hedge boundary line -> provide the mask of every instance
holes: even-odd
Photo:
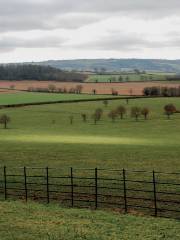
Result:
[[[149,99],[158,98],[162,98],[162,96],[129,96],[125,97],[106,97],[90,99],[85,99],[67,100],[49,101],[40,102],[24,103],[14,104],[10,104],[0,105],[0,109],[10,108],[21,107],[31,106],[42,105],[54,104],[65,103],[75,103],[88,102],[92,102],[108,100],[123,100],[140,99]]]

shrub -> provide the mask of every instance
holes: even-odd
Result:
[[[86,122],[87,120],[87,115],[85,114],[81,114],[81,115],[83,122]]]
[[[108,100],[104,100],[103,103],[106,108],[108,105]]]

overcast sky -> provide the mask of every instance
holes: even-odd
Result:
[[[152,58],[175,59],[180,59],[180,0],[81,0],[0,0],[0,62],[11,62],[34,61],[53,59],[97,58]]]

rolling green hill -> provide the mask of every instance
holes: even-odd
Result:
[[[107,71],[111,71],[130,70],[137,69],[142,71],[144,70],[148,71],[163,72],[172,72],[179,73],[180,71],[180,60],[170,60],[150,59],[81,59],[77,60],[51,60],[38,63],[38,64],[47,65],[57,68],[61,69],[70,70],[82,70],[80,71],[97,70],[106,69]]]
[[[0,142],[1,147],[0,152],[0,159],[2,166],[7,164],[7,167],[20,166],[48,166],[58,168],[80,167],[87,168],[92,167],[121,169],[121,168],[150,170],[155,169],[163,171],[176,171],[180,170],[179,158],[180,154],[180,115],[176,114],[168,121],[163,110],[165,104],[172,103],[180,110],[180,98],[160,98],[158,99],[145,99],[129,100],[128,106],[125,100],[118,100],[110,101],[106,108],[102,101],[98,102],[92,102],[64,104],[55,104],[39,106],[32,106],[21,108],[1,109],[0,114],[6,113],[11,119],[9,125],[9,129],[5,130],[0,125],[0,133],[1,137]],[[142,116],[137,122],[130,117],[130,110],[132,106],[148,107],[150,110],[150,115],[149,120],[145,121]],[[120,105],[124,105],[127,109],[127,114],[123,120],[117,119],[114,123],[107,116],[108,112]],[[94,125],[92,115],[97,108],[102,108],[104,112],[102,119],[97,125]],[[83,123],[81,113],[87,113],[87,122]],[[69,116],[73,116],[73,123],[71,126]]]

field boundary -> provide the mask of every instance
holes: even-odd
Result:
[[[125,97],[106,97],[89,99],[85,99],[67,100],[50,101],[38,102],[27,103],[11,104],[6,104],[0,105],[0,109],[8,108],[23,107],[27,106],[42,105],[52,104],[67,103],[73,103],[88,102],[92,102],[108,100],[118,100],[137,99],[152,98],[156,98],[158,97],[140,96],[129,96]]]
[[[180,219],[180,193],[179,189],[180,185],[180,172],[174,172],[170,173],[154,171],[141,171],[121,169],[117,170],[109,169],[100,169],[96,168],[86,169],[72,168],[66,169],[48,168],[50,167],[42,168],[35,167],[33,168],[28,167],[16,168],[8,168],[5,166],[0,168],[0,199],[5,200],[18,199],[27,201],[32,200],[49,204],[50,203],[59,203],[63,206],[70,207],[100,209],[109,209],[118,211],[124,213],[136,213],[144,215],[149,215],[157,217],[162,217]]]

